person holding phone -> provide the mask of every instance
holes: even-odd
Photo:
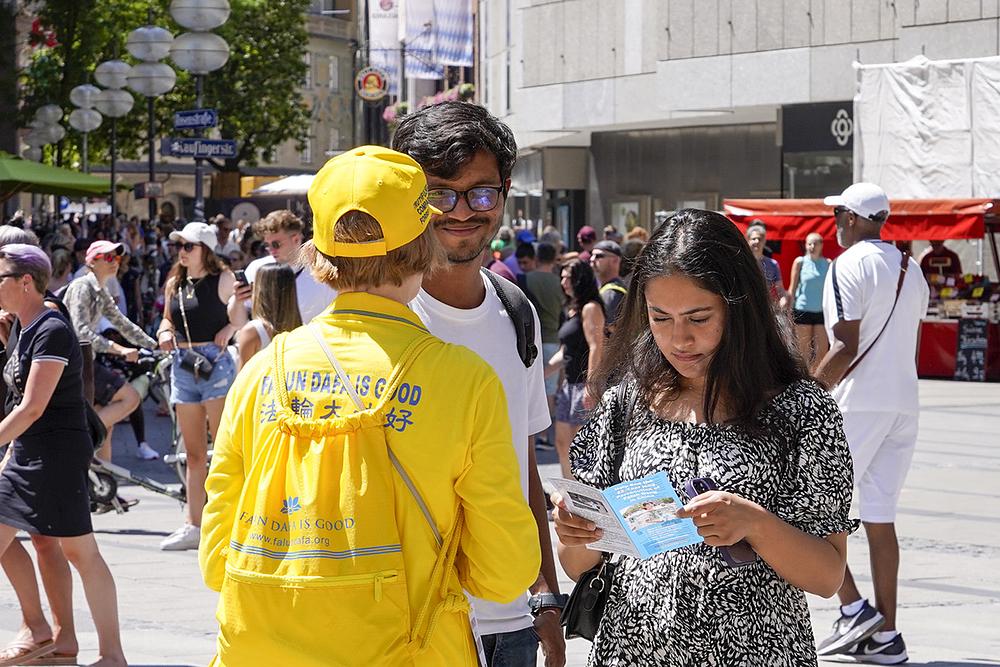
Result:
[[[187,498],[185,523],[159,544],[162,550],[189,550],[198,548],[207,469],[208,436],[216,437],[226,396],[236,374],[235,362],[226,349],[237,328],[229,319],[226,305],[234,290],[235,278],[215,252],[218,247],[216,232],[204,222],[190,222],[182,230],[170,233],[170,240],[178,246],[178,258],[166,280],[164,317],[157,334],[161,350],[175,352],[171,372],[170,402],[175,405],[178,425],[185,444],[187,458],[186,477]]]
[[[244,279],[238,282],[235,292],[227,307],[232,321],[238,326],[246,324],[252,304],[252,285],[260,268],[271,263],[282,263],[293,267],[295,272],[297,299],[301,320],[306,323],[325,310],[337,296],[337,292],[328,285],[318,281],[299,262],[300,250],[307,239],[305,226],[301,219],[287,209],[271,212],[252,226],[255,236],[262,238],[268,254],[251,262],[246,268]]]
[[[258,352],[268,346],[275,335],[301,326],[302,322],[299,313],[297,302],[295,274],[292,268],[284,264],[271,263],[261,267],[258,271],[253,288],[253,302],[252,319],[238,331],[236,341],[239,352],[239,365],[240,369]],[[236,278],[239,285],[242,271],[236,271]]]
[[[714,212],[685,209],[666,221],[638,256],[622,314],[592,384],[598,392],[613,381],[626,383],[608,390],[592,418],[576,435],[569,454],[574,477],[597,488],[665,471],[678,491],[690,484],[697,492],[675,516],[693,520],[705,542],[641,560],[624,556],[616,567],[610,596],[594,641],[590,664],[683,667],[733,665],[766,667],[816,665],[817,657],[805,592],[831,597],[845,577],[847,535],[858,526],[849,517],[853,471],[840,413],[830,395],[812,379],[786,342],[773,315],[763,274],[747,242],[729,220]],[[573,580],[599,563],[602,554],[585,548],[601,536],[592,524],[568,512],[564,500],[554,493],[554,517],[562,566]],[[733,547],[744,540],[757,556],[737,559]]]

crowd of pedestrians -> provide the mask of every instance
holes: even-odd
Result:
[[[858,184],[830,200],[845,254],[833,264],[823,257],[822,238],[809,236],[786,291],[778,264],[766,254],[766,226],[755,222],[743,233],[720,213],[681,210],[651,231],[581,228],[572,243],[549,226],[537,234],[519,218],[502,224],[517,150],[511,129],[477,105],[449,101],[403,117],[388,148],[364,145],[329,160],[310,186],[311,226],[288,211],[275,211],[252,225],[219,216],[209,222],[145,221],[80,220],[0,229],[0,335],[5,345],[6,416],[0,424],[0,442],[9,443],[0,476],[0,554],[22,607],[23,628],[0,655],[0,665],[76,659],[69,563],[80,573],[100,640],[100,665],[123,664],[114,582],[93,538],[86,475],[92,456],[110,460],[114,424],[140,413],[140,394],[107,359],[131,364],[143,349],[169,355],[169,406],[186,449],[184,524],[162,542],[163,550],[197,550],[204,581],[220,594],[216,665],[295,664],[534,665],[540,648],[549,667],[566,661],[556,557],[572,579],[613,563],[611,586],[589,657],[593,665],[815,665],[817,654],[805,592],[841,598],[841,614],[818,652],[895,665],[908,657],[895,623],[897,550],[894,510],[916,438],[916,333],[928,299],[916,262],[878,239],[890,205],[878,186]],[[677,490],[694,478],[711,478],[718,488],[688,498],[676,516],[692,520],[704,542],[641,560],[588,549],[603,534],[542,486],[535,447],[555,446],[563,476],[599,488],[664,472]],[[872,552],[874,605],[864,599],[846,565],[853,485]],[[32,536],[54,622],[45,621],[30,556],[13,536],[21,529]],[[752,551],[738,568],[721,553],[740,542]],[[139,458],[158,456],[134,420]],[[893,391],[875,388],[893,368]],[[346,641],[336,627],[347,627],[363,641]]]

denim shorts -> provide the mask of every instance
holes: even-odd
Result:
[[[171,383],[170,402],[174,404],[197,404],[225,397],[236,375],[236,369],[231,355],[225,350],[213,344],[197,345],[193,349],[213,361],[213,369],[209,377],[196,380],[192,372],[181,367],[181,360],[184,350],[179,350],[174,354],[171,372]]]
[[[586,394],[586,383],[572,384],[563,381],[558,390],[555,397],[555,421],[567,423],[573,426],[583,426],[589,419],[589,412],[584,406],[584,398]]]

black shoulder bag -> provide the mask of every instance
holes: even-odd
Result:
[[[562,612],[561,619],[567,639],[580,637],[593,641],[601,621],[608,600],[617,563],[611,561],[611,555],[605,552],[597,565],[582,574],[577,581]],[[624,406],[622,417],[613,434],[613,462],[611,472],[612,486],[620,482],[620,471],[626,447],[626,437],[638,394],[638,390],[630,391],[627,378],[618,385],[619,402]]]

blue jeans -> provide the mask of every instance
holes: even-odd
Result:
[[[488,667],[536,667],[539,639],[533,627],[529,627],[518,631],[481,636]]]

